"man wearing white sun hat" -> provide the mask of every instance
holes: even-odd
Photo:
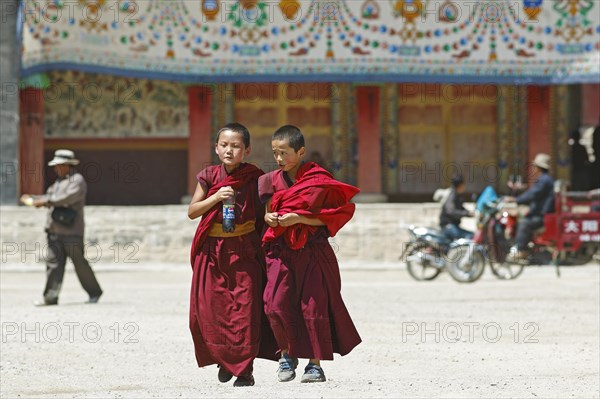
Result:
[[[46,264],[47,279],[43,301],[35,302],[35,306],[57,305],[64,274],[67,256],[73,261],[76,273],[83,287],[89,295],[88,303],[96,303],[103,293],[90,266],[84,255],[84,245],[83,241],[84,229],[84,209],[87,186],[83,176],[73,169],[79,162],[72,150],[60,149],[55,151],[54,158],[47,164],[53,167],[58,178],[47,190],[45,195],[35,196],[26,194],[21,197],[21,203],[32,206],[49,208],[45,230],[47,234],[48,246]]]
[[[535,230],[544,226],[544,215],[550,213],[554,213],[554,181],[549,172],[551,167],[551,159],[550,155],[542,153],[538,153],[531,164],[532,172],[531,177],[536,179],[534,184],[526,191],[521,194],[517,197],[505,197],[505,201],[529,205],[529,213],[517,223],[516,245],[511,248],[509,256],[513,260],[521,262],[527,259],[529,255],[527,251],[529,241],[532,239]]]

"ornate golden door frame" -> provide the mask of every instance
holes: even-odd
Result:
[[[496,185],[498,178],[496,137],[497,123],[497,89],[495,85],[415,84],[401,84],[385,90],[386,103],[383,108],[387,119],[385,133],[384,148],[386,167],[385,181],[387,194],[398,199],[417,199],[426,200],[437,188],[448,186],[450,179],[457,174],[462,174],[467,182],[467,191],[478,192],[489,184]]]

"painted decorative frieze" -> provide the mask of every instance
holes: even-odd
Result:
[[[514,84],[586,83],[600,81],[600,2],[593,0],[506,0],[480,1],[420,0],[376,1],[342,0],[319,1],[315,0],[168,0],[23,0],[21,4],[23,47],[22,76],[57,69],[71,69],[142,77],[171,79],[200,82],[354,81],[363,79],[383,81],[443,83],[448,82]]]

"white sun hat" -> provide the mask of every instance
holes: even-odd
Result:
[[[79,160],[75,158],[75,155],[73,151],[66,149],[59,149],[54,152],[54,157],[50,162],[49,160],[48,166],[54,166],[64,164],[71,165],[75,165],[79,164]]]

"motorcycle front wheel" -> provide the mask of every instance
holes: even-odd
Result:
[[[479,279],[483,273],[485,268],[486,260],[482,249],[477,248],[473,243],[452,248],[448,251],[447,258],[447,269],[452,278],[458,282],[465,283],[470,283]]]
[[[506,262],[496,262],[490,258],[490,264],[493,274],[497,277],[501,279],[509,280],[517,278],[524,270],[524,265],[522,264]]]
[[[407,270],[411,277],[418,281],[427,281],[435,279],[441,272],[441,269],[431,264],[424,255],[427,251],[434,251],[430,254],[441,258],[443,256],[427,246],[416,246],[407,250],[406,258],[405,258]],[[418,261],[414,260],[417,258],[421,260]]]

